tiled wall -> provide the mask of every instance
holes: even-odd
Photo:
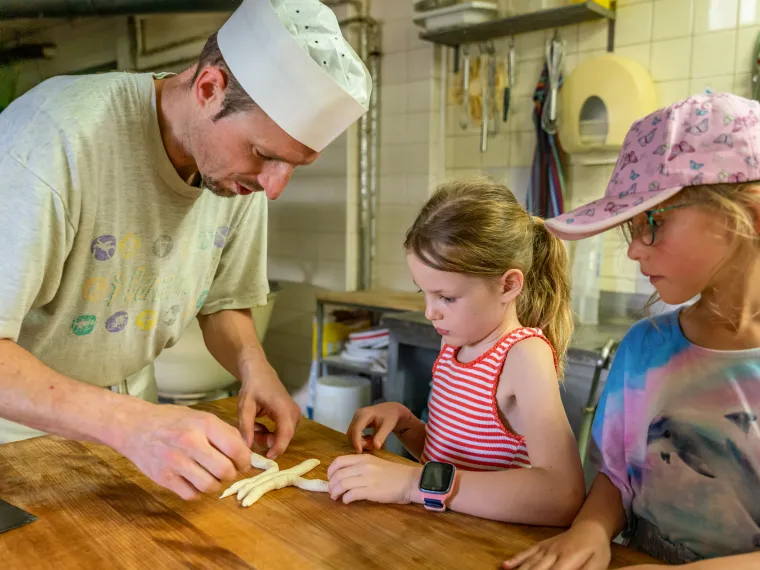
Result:
[[[638,61],[649,71],[656,85],[661,105],[667,104],[708,88],[717,91],[730,91],[749,97],[754,44],[760,30],[760,0],[618,0],[615,53]],[[458,176],[485,173],[505,181],[519,197],[524,195],[527,185],[524,168],[530,165],[535,147],[534,129],[530,115],[532,94],[542,65],[545,42],[552,31],[516,36],[518,66],[510,117],[504,133],[491,141],[487,154],[479,153],[477,126],[462,131],[457,124],[460,109],[450,105],[447,109],[447,170],[449,175]],[[650,284],[639,276],[636,265],[627,259],[624,244],[617,232],[609,232],[604,238],[600,286],[602,290],[649,293]],[[606,53],[607,23],[594,22],[560,29],[560,34],[566,42],[565,73],[569,73],[582,61]],[[566,207],[570,208],[602,195],[613,166],[574,166],[569,167]],[[506,53],[505,41],[499,41],[496,48],[501,53]]]

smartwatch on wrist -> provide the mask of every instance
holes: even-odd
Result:
[[[455,466],[450,463],[431,461],[424,465],[419,485],[419,489],[422,495],[424,507],[428,510],[438,512],[442,512],[446,510],[446,501],[452,493],[456,470]]]

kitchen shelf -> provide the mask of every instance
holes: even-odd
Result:
[[[348,372],[364,374],[374,377],[382,377],[388,373],[371,369],[371,365],[369,364],[347,360],[337,355],[323,358],[322,363],[327,367],[334,367]]]
[[[607,19],[609,23],[608,51],[612,51],[614,46],[614,27],[615,17],[614,2],[612,9],[608,9],[591,0],[585,2],[571,5],[493,20],[473,25],[450,28],[420,33],[420,38],[426,41],[447,46],[454,47],[464,44],[474,44],[483,43],[493,39],[541,30],[557,28],[565,26],[603,19]]]

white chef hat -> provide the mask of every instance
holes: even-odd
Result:
[[[335,13],[318,0],[245,0],[224,24],[217,34],[218,45],[228,67],[240,84],[262,110],[292,137],[315,151],[321,151],[367,111],[372,87],[370,74],[362,61],[343,37]]]

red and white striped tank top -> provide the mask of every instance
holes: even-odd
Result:
[[[445,344],[434,365],[432,388],[428,404],[429,418],[426,428],[426,439],[421,459],[422,463],[433,461],[453,463],[460,469],[481,471],[531,467],[524,437],[509,432],[500,421],[496,393],[504,363],[510,349],[517,343],[528,338],[537,337],[549,343],[539,328],[520,328],[504,336],[492,347],[478,358],[468,363],[462,363],[456,360],[458,348]]]

